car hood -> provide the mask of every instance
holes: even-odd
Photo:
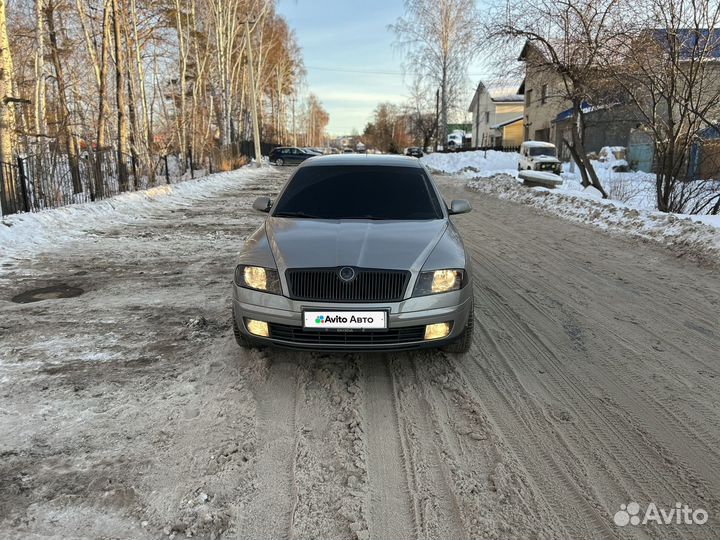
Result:
[[[551,156],[535,156],[531,158],[534,162],[545,163],[559,163],[559,162],[558,158]]]
[[[269,217],[266,222],[266,234],[279,270],[295,268],[353,266],[357,267],[419,270],[448,227],[448,223],[445,219],[422,221],[329,220],[277,218]]]

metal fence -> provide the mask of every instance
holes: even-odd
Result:
[[[188,152],[184,159],[175,155],[166,155],[155,158],[149,166],[141,167],[135,156],[125,155],[119,156],[115,150],[86,151],[75,157],[49,151],[32,155],[20,156],[9,162],[0,162],[0,206],[3,215],[40,210],[102,199],[127,191],[136,191],[161,183],[169,184],[210,173],[235,169],[243,165],[254,152],[253,142],[243,141],[210,150],[199,162],[194,161],[192,153]],[[265,142],[261,146],[263,155],[267,155],[274,146]]]

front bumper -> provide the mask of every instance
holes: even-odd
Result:
[[[549,172],[560,175],[562,171],[562,167],[560,163],[540,163],[535,165],[534,170],[540,172]]]
[[[354,351],[405,350],[444,346],[457,340],[462,334],[466,326],[472,305],[472,283],[467,284],[462,290],[442,294],[406,299],[399,302],[375,303],[340,303],[297,301],[283,296],[264,293],[239,287],[233,283],[233,308],[239,331],[256,343],[295,349]],[[388,331],[304,330],[302,316],[303,310],[388,310]],[[453,327],[446,338],[424,341],[424,325],[451,321]],[[252,335],[245,326],[245,318],[268,322],[271,336],[264,338]]]

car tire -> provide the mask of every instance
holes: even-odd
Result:
[[[233,309],[232,315],[232,319],[233,331],[237,344],[242,348],[247,349],[256,348],[260,348],[258,344],[250,339],[242,333],[239,329],[235,315],[234,311]]]
[[[278,158],[275,160],[275,164],[278,166],[283,166],[284,164],[284,160],[282,158]]]
[[[459,338],[454,342],[441,348],[445,352],[459,354],[467,353],[471,348],[473,339],[474,319],[474,301],[471,305],[467,323],[463,332]]]

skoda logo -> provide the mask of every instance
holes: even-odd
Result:
[[[353,280],[354,279],[356,274],[354,269],[350,267],[344,267],[340,269],[339,274],[340,278],[344,281],[348,282]]]

